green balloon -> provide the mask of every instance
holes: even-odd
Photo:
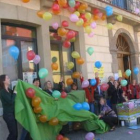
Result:
[[[125,74],[129,77],[131,74],[131,70],[129,69],[127,70],[126,70]]]
[[[48,70],[45,68],[41,68],[39,71],[39,77],[42,79],[46,77],[47,77],[48,73]]]
[[[71,55],[72,57],[76,59],[80,57],[80,55],[77,51],[73,51]]]
[[[91,55],[93,54],[94,50],[94,48],[90,47],[87,49],[88,54]]]
[[[125,80],[121,80],[121,86],[123,86],[123,87],[127,85],[127,81]]]
[[[55,57],[53,57],[52,60],[53,63],[57,62],[57,58]]]
[[[53,90],[52,96],[55,98],[60,98],[61,97],[61,93],[59,91],[55,90],[54,92]]]
[[[68,62],[67,67],[69,67],[67,68],[71,70],[74,66],[74,63],[72,62]]]
[[[70,7],[75,7],[75,3],[76,5],[75,0],[69,0],[69,2],[68,3]]]

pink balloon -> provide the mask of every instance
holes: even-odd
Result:
[[[39,63],[41,59],[39,55],[36,55],[34,59],[33,60],[34,63],[37,64]]]
[[[137,7],[135,10],[135,14],[139,14],[140,12],[140,11]]]
[[[134,102],[130,102],[128,106],[130,108],[128,109],[133,109],[134,107]]]
[[[70,16],[70,20],[73,22],[77,22],[79,19],[77,15],[75,14],[71,14]]]
[[[94,35],[94,33],[92,31],[91,33],[87,35],[90,37],[93,37]]]
[[[90,132],[86,134],[85,139],[86,140],[93,140],[95,137],[94,133]]]
[[[110,86],[106,83],[105,83],[101,85],[101,90],[103,91],[107,91],[109,87]]]
[[[90,26],[94,29],[95,29],[97,25],[96,22],[92,22]]]
[[[58,29],[59,25],[58,23],[53,23],[52,26],[54,29]]]
[[[98,15],[101,19],[103,15],[103,13],[99,12]]]
[[[87,88],[89,86],[89,82],[90,81],[86,80],[82,82],[82,88]]]
[[[68,10],[72,13],[76,11],[75,8],[71,7],[69,7]]]

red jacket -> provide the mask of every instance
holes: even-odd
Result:
[[[134,87],[131,83],[128,88],[128,89],[132,91],[128,93],[129,99],[132,100],[130,99],[135,99],[134,91]],[[140,99],[140,87],[137,85],[135,85],[136,89],[136,99]]]
[[[94,86],[89,87],[85,88],[84,89],[86,94],[86,98],[87,98],[89,103],[93,102],[94,100],[94,92],[97,87],[99,83],[99,78],[95,78],[96,80],[96,85]],[[80,79],[81,83],[85,80],[84,79],[82,76]],[[91,89],[91,93],[90,91]]]

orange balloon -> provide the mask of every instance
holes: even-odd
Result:
[[[60,140],[69,140],[69,138],[65,137]]]
[[[58,64],[56,63],[52,63],[51,68],[52,66],[52,70],[58,70]]]
[[[37,14],[38,17],[43,18],[44,11],[38,11]]]
[[[58,0],[58,4],[63,7],[67,6],[67,0]]]
[[[42,108],[38,106],[39,107],[36,107],[33,109],[35,113],[40,113],[42,110]]]
[[[58,125],[59,121],[57,118],[53,118],[49,121],[49,125],[55,126]]]
[[[85,22],[83,25],[83,27],[86,27],[90,25],[90,22]]]
[[[104,13],[101,19],[103,20],[106,20],[107,17]]]
[[[78,58],[76,59],[77,63],[77,64],[81,65],[85,63],[83,62],[85,62],[83,58]]]
[[[61,11],[59,10],[60,11],[56,11],[52,10],[53,14],[57,15],[60,14]]]
[[[41,115],[39,118],[39,120],[43,123],[47,122],[47,116],[45,115]]]
[[[27,3],[31,0],[22,0],[22,2]]]
[[[79,8],[79,10],[86,10],[88,8],[88,4],[86,3],[82,3]]]
[[[99,20],[99,16],[98,15],[94,15],[93,18],[95,20]]]
[[[72,74],[72,78],[80,78],[80,73],[79,72],[75,72]]]
[[[73,83],[73,79],[72,78],[68,78],[66,82],[68,86],[69,85],[72,85]]]
[[[128,79],[129,78],[124,71],[123,76],[123,78]]]
[[[41,102],[41,99],[40,98],[35,96],[36,97],[32,98],[32,106],[35,107],[39,106]]]
[[[67,34],[67,30],[64,28],[59,28],[57,32],[59,36],[65,36]]]

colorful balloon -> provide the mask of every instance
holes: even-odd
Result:
[[[83,58],[79,57],[81,58],[77,58],[76,60],[77,64],[81,65],[85,63],[83,62],[85,62]]]
[[[134,10],[135,14],[139,14],[140,13],[140,9],[139,8],[135,8],[135,12]]]
[[[73,13],[79,17],[80,15],[79,11],[76,11]]]
[[[73,79],[72,78],[68,78],[66,82],[68,86],[69,85],[72,85],[73,83]]]
[[[90,32],[92,33],[88,34],[89,37],[93,37],[94,36],[94,32]]]
[[[75,72],[72,74],[72,78],[80,78],[80,73],[79,72]]]
[[[47,77],[48,73],[48,70],[45,68],[41,68],[39,71],[39,77],[42,79],[46,77]]]
[[[63,36],[62,37],[66,35],[67,34],[67,30],[64,28],[59,28],[57,32],[59,36]]]
[[[107,91],[109,87],[110,86],[106,83],[105,83],[101,85],[101,91]]]
[[[67,4],[67,0],[57,0],[59,5],[63,7],[65,7]]]
[[[84,110],[88,110],[86,111],[90,110],[90,107],[88,103],[87,102],[83,102],[82,105],[82,109]]]
[[[84,21],[81,17],[76,23],[77,26],[82,26],[84,23]]]
[[[26,96],[29,98],[34,98],[35,94],[35,90],[33,88],[30,88],[26,89]]]
[[[59,98],[61,97],[61,93],[59,91],[55,90],[56,91],[53,91],[52,95],[53,97],[58,99]]]
[[[82,82],[82,88],[87,88],[89,86],[89,82],[90,81],[86,80]]]
[[[40,122],[44,123],[47,122],[47,116],[45,115],[41,115],[39,118]]]
[[[22,2],[26,3],[30,2],[30,0],[22,0]]]
[[[71,140],[69,138],[65,137],[63,138],[61,139],[63,140]]]
[[[137,67],[136,66],[133,70],[134,74],[137,75],[139,74],[139,68]]]
[[[54,29],[58,29],[59,25],[56,21],[55,23],[52,24],[52,28]]]
[[[52,63],[51,66],[52,70],[58,70],[58,64],[56,63]]]
[[[61,91],[61,98],[66,98],[67,97],[67,93],[63,91],[62,93]]]
[[[59,124],[59,120],[57,118],[53,118],[49,121],[49,125],[54,126],[58,125]]]
[[[67,67],[67,68],[71,70],[74,66],[74,63],[72,62],[68,62]]]
[[[64,27],[68,27],[69,25],[68,21],[64,21],[66,20],[62,21],[61,25]]]
[[[86,134],[85,139],[86,140],[93,140],[95,137],[94,133],[90,132]]]
[[[88,47],[87,51],[90,56],[94,53],[94,48],[92,47]]]
[[[95,86],[97,82],[96,79],[91,79],[90,81],[90,85],[93,86]]]
[[[53,63],[57,62],[57,57],[53,57],[52,60]]]
[[[41,102],[41,101],[40,97],[36,97],[36,96],[32,98],[32,106],[35,107],[39,106]]]
[[[56,140],[62,140],[64,137],[62,135],[58,135],[56,138]]]
[[[28,51],[26,57],[27,55],[27,58],[29,61],[34,59],[36,55],[34,51],[33,50],[29,50],[31,51]]]
[[[67,40],[65,42],[64,40],[63,47],[67,48],[71,47],[71,42]]]
[[[122,22],[123,18],[123,16],[122,15],[118,15],[117,18],[118,21]]]
[[[72,57],[77,59],[78,57],[79,59],[80,55],[77,51],[73,51],[71,55]]]
[[[55,14],[59,14],[60,12],[60,8],[59,4],[55,3],[54,3],[52,7],[52,12]]]
[[[51,19],[52,19],[52,14],[48,12],[45,12],[43,15],[43,19],[47,21]]]
[[[95,15],[99,13],[100,11],[100,10],[95,8],[94,10],[93,8],[93,15]]]
[[[75,9],[78,9],[80,7],[80,3],[81,2],[77,1],[76,0]]]
[[[105,14],[103,14],[101,19],[103,20],[107,20],[105,19],[107,18]]]
[[[113,24],[112,23],[108,23],[107,26],[108,29],[111,30],[113,29]]]
[[[75,42],[76,38],[75,37],[69,40],[71,42]]]
[[[37,14],[38,17],[43,18],[44,11],[38,11]]]
[[[39,63],[41,59],[39,55],[36,55],[34,59],[33,60],[34,63],[37,64]]]
[[[127,77],[128,75],[128,78],[131,74],[131,70],[129,68],[128,71],[127,69],[125,73]]]
[[[95,63],[95,67],[99,69],[100,68],[102,67],[102,63],[100,61],[96,61]]]
[[[121,80],[121,85],[122,87],[126,86],[128,82],[125,80]]]
[[[33,110],[36,114],[41,113],[42,109],[42,108],[38,106],[33,109]]]
[[[80,19],[79,18],[76,14],[71,14],[70,17],[70,21],[72,22],[76,22]]]
[[[97,25],[96,22],[93,22],[89,25],[93,28],[91,29],[95,29]]]
[[[113,8],[110,6],[106,6],[105,11],[106,9],[106,15],[109,16],[113,15]]]
[[[70,40],[71,39],[75,37],[75,32],[71,30],[67,32],[66,37],[66,38]]]
[[[75,7],[76,3],[75,0],[69,0],[68,3],[70,7]]]
[[[14,46],[11,46],[9,50],[9,54],[15,59],[13,60],[17,60],[19,55],[19,51],[18,47]]]
[[[80,103],[76,103],[73,107],[74,109],[79,111],[80,110],[82,109],[82,104]]]
[[[87,12],[85,15],[86,19],[90,20],[92,16],[91,13]]]
[[[88,27],[85,27],[85,32],[89,34],[92,32],[92,28],[90,26],[86,26]]]

